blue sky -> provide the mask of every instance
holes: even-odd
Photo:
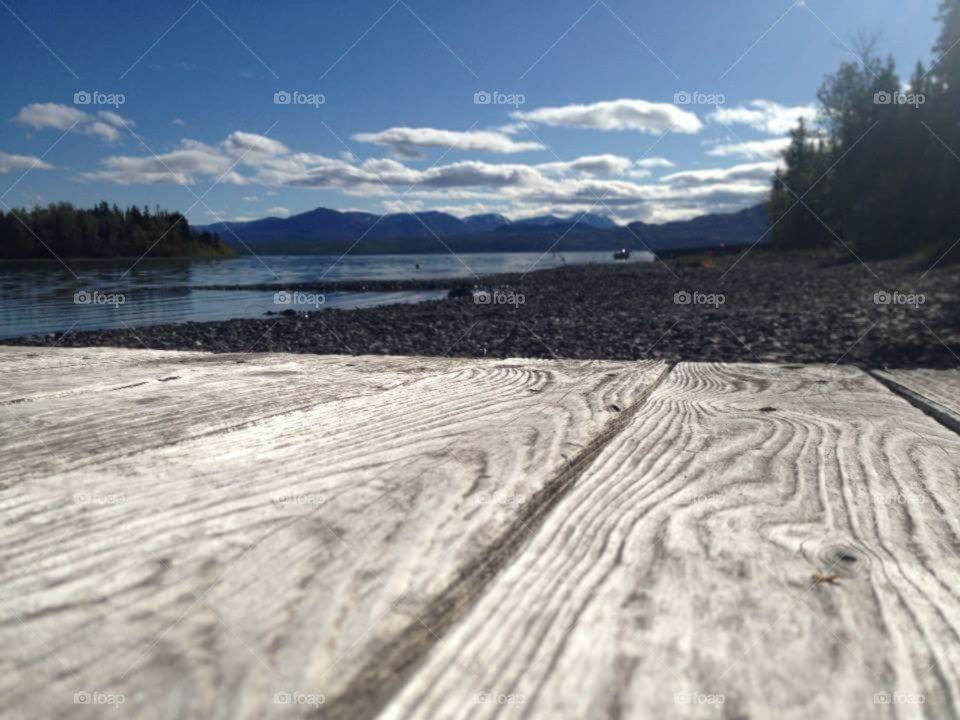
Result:
[[[144,2],[4,0],[0,12],[5,91],[0,98],[0,196],[11,207],[66,200],[85,207],[101,200],[184,210],[193,224],[296,213],[320,206],[373,212],[440,209],[460,215],[490,211],[517,217],[549,212],[567,214],[589,211],[625,220],[661,221],[744,207],[761,199],[786,130],[799,115],[812,116],[815,95],[824,75],[849,58],[857,31],[881,32],[879,51],[893,53],[905,78],[919,58],[929,65],[937,0],[808,0],[805,5],[770,0],[638,2],[591,0],[452,2],[448,0],[390,0],[265,3],[250,1]],[[676,104],[676,92],[723,94],[722,106]],[[124,95],[123,105],[74,104],[79,91]],[[523,105],[475,104],[479,91],[524,95]],[[274,104],[278,91],[324,95],[324,104]]]

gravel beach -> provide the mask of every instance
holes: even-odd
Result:
[[[954,368],[960,366],[960,268],[934,268],[914,260],[862,262],[774,256],[755,251],[737,263],[734,257],[704,259],[702,263],[655,262],[651,264],[589,265],[460,281],[401,281],[289,286],[290,290],[314,291],[461,288],[448,299],[362,309],[279,314],[265,319],[180,324],[6,339],[5,344],[69,347],[100,346],[228,352],[285,352],[331,354],[379,354],[476,357],[508,357],[691,361],[818,363],[842,363],[874,368]],[[471,289],[495,290],[489,304],[478,304]],[[281,286],[257,286],[275,291]]]

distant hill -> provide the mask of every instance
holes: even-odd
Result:
[[[481,215],[474,215],[466,218],[462,221],[470,228],[471,232],[485,232],[495,230],[500,227],[511,224],[510,220],[503,216],[498,214],[483,214]]]
[[[601,215],[587,213],[583,214],[576,214],[563,218],[550,215],[529,218],[515,221],[510,228],[521,228],[529,226],[542,227],[570,226],[575,225],[592,227],[600,229],[613,229],[617,227],[616,223]]]
[[[638,221],[626,226],[654,250],[664,250],[714,246],[718,247],[751,244],[760,239],[769,229],[769,223],[764,205],[758,205],[735,213],[705,215],[686,221],[680,221],[661,224],[649,224]]]
[[[654,224],[635,222],[623,228],[602,215],[541,216],[512,222],[498,214],[473,215],[462,219],[443,212],[401,213],[382,216],[361,212],[343,212],[322,208],[285,218],[272,217],[248,222],[219,223],[198,229],[218,233],[222,239],[242,253],[251,250],[258,254],[340,254],[350,249],[355,254],[458,252],[526,252],[596,250],[604,251],[620,248],[666,250],[729,245],[752,244],[765,233],[769,226],[762,205],[735,213],[706,215],[688,221]]]

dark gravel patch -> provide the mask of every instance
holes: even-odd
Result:
[[[523,294],[523,305],[479,305],[469,296],[421,303],[352,310],[326,310],[306,315],[83,332],[2,341],[7,344],[206,350],[216,352],[280,352],[342,354],[450,355],[464,357],[512,357],[634,360],[648,357],[668,360],[854,364],[874,368],[960,368],[960,268],[939,268],[921,278],[927,268],[907,260],[868,263],[878,279],[859,262],[838,263],[794,258],[787,259],[758,254],[748,256],[723,276],[734,260],[719,259],[714,267],[683,267],[639,264],[567,267],[520,276],[502,276],[484,280],[502,291]],[[876,292],[924,294],[923,305],[875,304]],[[675,304],[676,292],[723,295],[723,304]],[[413,280],[402,288],[419,289]],[[302,291],[321,287],[297,286]]]

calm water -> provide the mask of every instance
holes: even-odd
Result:
[[[70,271],[58,262],[30,262],[0,263],[0,338],[76,330],[109,329],[171,323],[267,317],[267,313],[291,307],[276,304],[273,292],[201,290],[198,286],[355,280],[438,279],[506,272],[523,272],[570,264],[613,262],[610,252],[545,255],[530,253],[453,255],[398,255],[348,256],[338,260],[338,256],[284,256],[214,260],[142,261],[131,270],[132,261],[68,261]],[[416,302],[445,296],[445,291],[372,293],[329,293],[322,297],[298,297],[292,305],[308,309],[367,307],[380,304]],[[86,304],[75,303],[76,293],[121,293],[124,301],[106,296]],[[636,252],[630,262],[650,262],[652,255]]]

